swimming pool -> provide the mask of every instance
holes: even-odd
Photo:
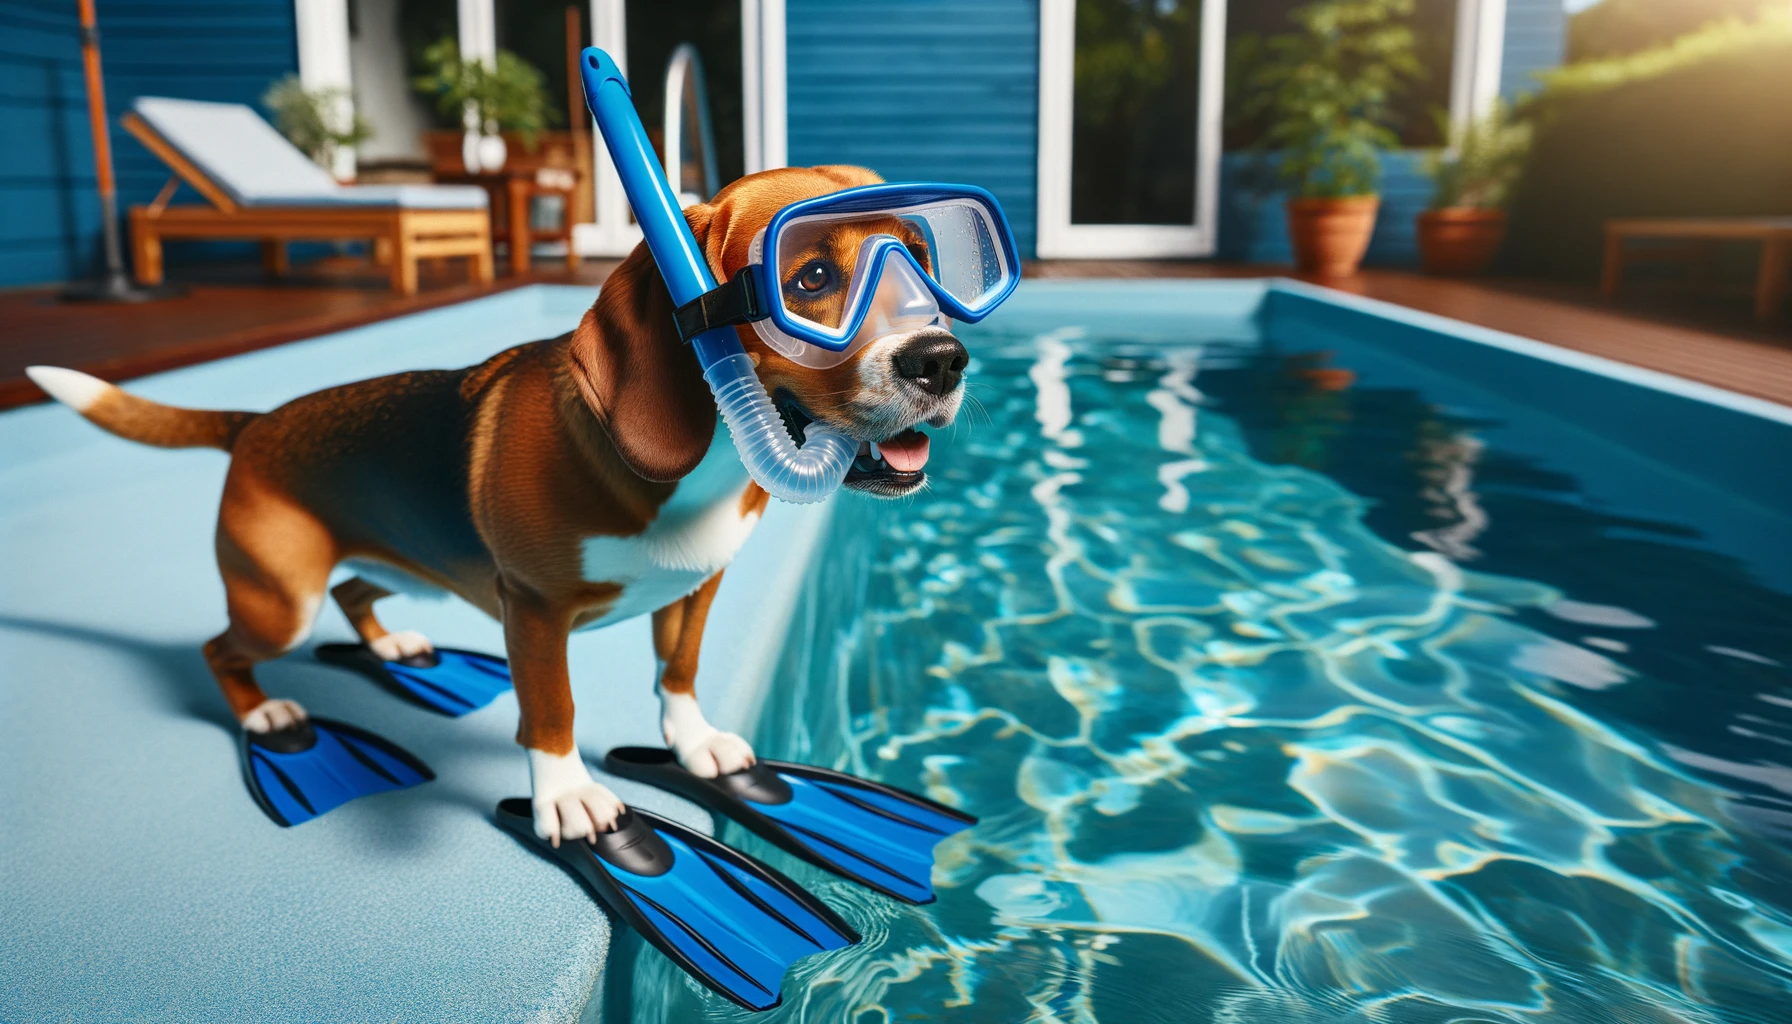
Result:
[[[844,768],[922,790],[981,815],[981,826],[942,845],[935,906],[904,908],[812,871],[732,828],[726,837],[794,872],[861,927],[865,944],[798,964],[774,1019],[817,1021],[1784,1021],[1792,986],[1792,544],[1792,414],[1690,385],[1288,284],[1029,284],[988,327],[968,329],[975,404],[935,449],[932,489],[906,503],[839,500],[824,558],[814,565],[755,737],[760,753]],[[732,1017],[659,958],[640,956],[631,967],[636,1020]]]

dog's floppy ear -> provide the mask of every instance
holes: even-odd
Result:
[[[644,242],[608,276],[595,303],[574,333],[571,346],[573,372],[582,396],[607,431],[619,455],[635,473],[650,481],[672,482],[691,472],[705,455],[713,439],[718,411],[692,350],[676,334],[671,297]],[[707,233],[710,209],[695,206],[685,212],[700,243]]]

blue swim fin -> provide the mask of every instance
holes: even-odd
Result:
[[[650,813],[632,808],[623,812],[614,831],[598,835],[593,842],[563,841],[556,848],[535,834],[530,800],[512,797],[498,804],[496,820],[544,856],[556,860],[643,937],[708,988],[750,1010],[763,1010],[779,1005],[782,976],[792,963],[807,955],[855,944],[859,935],[831,909],[776,870],[711,838]]]
[[[432,653],[394,661],[383,660],[363,644],[323,644],[315,650],[319,660],[356,671],[403,698],[443,714],[458,717],[484,707],[511,688],[511,678],[505,660],[473,651],[437,647]]]
[[[926,798],[899,789],[832,770],[762,759],[750,768],[711,779],[697,777],[679,765],[673,753],[663,748],[621,747],[610,751],[603,764],[604,771],[666,789],[738,822],[793,855],[894,898],[917,905],[932,902],[933,849],[942,839],[976,825],[977,818]]]
[[[264,733],[241,731],[240,750],[244,779],[256,803],[277,825],[290,826],[306,822],[358,797],[414,786],[433,779],[434,773],[413,755],[377,735],[343,723],[319,717],[283,729]]]

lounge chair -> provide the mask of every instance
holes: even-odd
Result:
[[[287,241],[372,239],[376,260],[389,262],[393,290],[407,296],[417,293],[420,258],[468,256],[472,279],[490,284],[494,273],[486,193],[478,187],[421,185],[342,186],[247,106],[140,96],[120,123],[175,173],[153,202],[130,209],[134,272],[140,284],[158,284],[163,278],[162,242],[166,239],[253,239],[261,241],[264,267],[273,275],[285,272]],[[183,180],[211,205],[169,206],[169,201]]]
[[[1755,290],[1755,316],[1763,321],[1773,318],[1792,284],[1787,278],[1792,270],[1792,216],[1764,216],[1760,217],[1665,218],[1612,219],[1604,222],[1605,245],[1601,287],[1606,299],[1616,297],[1626,264],[1636,262],[1638,254],[1625,244],[1632,239],[1686,240],[1690,245],[1657,250],[1656,256],[1688,255],[1701,273],[1712,243],[1725,240],[1758,241],[1762,246]]]

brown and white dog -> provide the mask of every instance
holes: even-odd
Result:
[[[575,330],[559,338],[517,346],[465,370],[408,372],[317,391],[266,413],[188,410],[159,405],[76,371],[38,366],[30,374],[44,390],[119,437],[164,447],[216,447],[231,453],[215,539],[227,600],[229,627],[204,646],[204,656],[243,728],[260,732],[289,726],[307,714],[295,701],[269,697],[255,681],[254,666],[292,651],[309,633],[336,565],[347,562],[359,574],[329,591],[364,642],[386,660],[428,652],[432,643],[416,632],[388,632],[373,614],[374,603],[401,587],[446,589],[501,620],[521,715],[517,739],[529,752],[536,832],[556,843],[610,829],[622,804],[590,776],[575,747],[566,648],[569,633],[652,612],[663,735],[687,769],[708,777],[750,766],[755,756],[746,742],[707,723],[693,694],[702,630],[721,575],[762,514],[768,495],[749,479],[718,416],[694,356],[676,335],[668,291],[643,245],[619,265]],[[883,496],[907,495],[924,485],[927,439],[915,426],[950,424],[962,401],[966,350],[948,331],[932,328],[877,340],[834,369],[808,369],[780,357],[743,326],[738,335],[794,432],[820,420],[863,443],[846,486]],[[752,238],[787,203],[881,180],[861,167],[775,169],[741,179],[685,214],[719,281],[745,267]],[[820,246],[825,260],[851,261],[868,229],[847,224]]]

